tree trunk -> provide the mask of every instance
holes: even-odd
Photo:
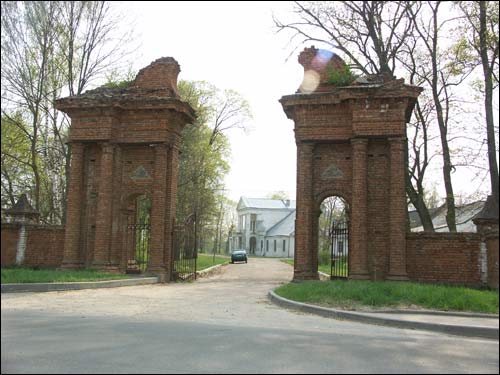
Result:
[[[497,160],[497,153],[496,149],[493,110],[492,100],[493,102],[493,95],[492,73],[489,62],[487,49],[486,22],[486,1],[479,1],[480,25],[480,31],[479,35],[480,39],[480,53],[484,76],[485,90],[485,102],[484,100],[487,132],[488,155],[491,189],[491,193],[495,198],[496,202],[499,202],[499,176]]]

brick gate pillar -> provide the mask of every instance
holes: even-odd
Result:
[[[351,140],[352,150],[352,174],[353,172],[352,183],[351,227],[349,251],[349,264],[350,268],[349,273],[349,278],[354,279],[369,279],[368,270],[367,237],[367,152],[368,140],[366,139],[356,138]]]
[[[94,268],[104,268],[109,264],[110,256],[112,212],[113,168],[114,145],[108,142],[101,143],[101,156],[99,180],[97,208],[96,217],[95,242],[93,262],[92,264]]]
[[[297,209],[295,231],[294,274],[294,280],[315,280],[319,278],[318,273],[318,250],[314,249],[313,238],[314,203],[313,194],[313,180],[312,176],[313,166],[313,157],[314,143],[299,142],[297,146]]]
[[[487,252],[487,284],[490,288],[499,289],[499,208],[494,195],[489,195],[482,210],[471,219],[477,227],[477,231],[481,236],[482,242],[485,243]]]
[[[174,246],[173,241],[175,220],[176,208],[177,182],[178,178],[179,148],[179,139],[175,136],[171,146],[168,151],[167,174],[167,187],[166,185],[167,200],[165,206],[165,229],[164,260],[166,267],[167,276],[167,281],[173,280],[174,268]]]
[[[390,150],[390,171],[389,222],[390,228],[389,245],[390,249],[389,260],[389,272],[387,278],[389,280],[408,280],[406,269],[406,210],[405,179],[404,144],[405,140],[399,137],[397,138],[389,138]]]
[[[80,254],[80,243],[81,211],[83,182],[83,175],[84,155],[85,145],[80,142],[71,142],[71,165],[68,190],[67,199],[66,215],[65,240],[63,258],[61,268],[69,269],[82,268],[83,264]]]
[[[156,274],[163,278],[166,271],[165,267],[164,252],[165,207],[167,178],[167,145],[163,143],[155,145],[154,168],[154,176],[152,197],[151,206],[151,222],[150,245],[150,258],[148,268],[148,273]]]

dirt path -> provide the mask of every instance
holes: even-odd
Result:
[[[237,325],[241,319],[248,323],[255,317],[255,324],[270,319],[275,320],[274,315],[281,309],[269,303],[267,297],[268,291],[274,287],[290,281],[293,275],[292,267],[276,259],[250,258],[247,264],[241,263],[225,265],[220,274],[200,279],[195,282],[162,284],[104,289],[39,293],[2,294],[2,311],[25,309],[58,314],[75,314],[83,316],[119,316],[136,317],[142,319],[169,319],[212,322],[233,321]]]

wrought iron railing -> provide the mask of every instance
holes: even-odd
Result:
[[[333,222],[331,230],[331,279],[348,279],[349,240],[349,223],[344,221],[342,222]]]

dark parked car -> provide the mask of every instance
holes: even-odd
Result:
[[[238,262],[243,262],[247,263],[247,255],[245,250],[233,250],[231,254],[231,263]]]

